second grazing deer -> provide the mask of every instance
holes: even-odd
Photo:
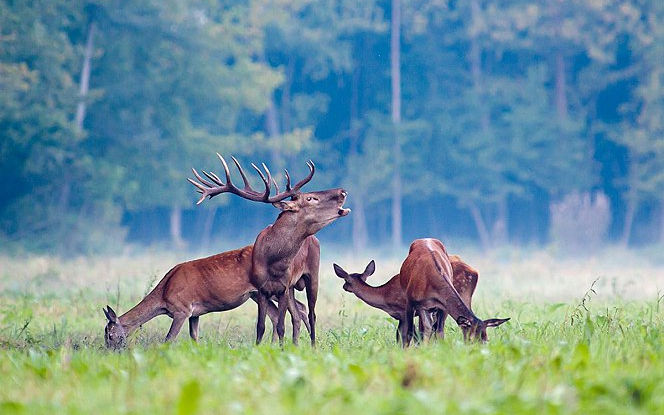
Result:
[[[280,343],[283,344],[285,312],[288,308],[293,319],[293,342],[297,343],[296,326],[299,327],[292,288],[302,276],[304,280],[307,300],[311,344],[315,346],[315,305],[317,300],[318,282],[318,267],[307,274],[299,275],[296,258],[303,247],[319,246],[314,234],[337,219],[350,214],[350,209],[343,207],[347,194],[345,190],[340,188],[304,193],[299,190],[312,179],[316,169],[312,161],[308,161],[309,175],[291,187],[290,175],[285,171],[286,181],[285,191],[280,191],[268,168],[263,164],[263,170],[252,164],[263,182],[264,190],[259,192],[252,188],[239,162],[232,158],[240,174],[244,184],[243,188],[238,188],[232,183],[228,166],[223,157],[217,154],[225,172],[225,181],[221,180],[216,174],[203,171],[204,178],[194,170],[195,180],[189,179],[202,195],[198,203],[223,193],[231,193],[251,201],[270,203],[281,211],[275,222],[260,232],[255,241],[252,261],[251,282],[258,290],[257,298],[258,308],[256,343],[260,343],[264,334],[266,316],[269,299],[275,296],[278,301],[278,312],[277,333]],[[272,184],[276,189],[276,194],[272,195]]]
[[[402,288],[407,294],[406,324],[402,325],[402,339],[404,347],[408,345],[414,332],[413,319],[415,312],[442,310],[453,318],[461,328],[465,340],[479,340],[485,343],[488,339],[486,331],[488,327],[496,327],[509,320],[509,318],[480,320],[464,302],[452,282],[453,268],[444,245],[439,240],[429,238],[416,240],[410,245],[409,253],[402,265],[400,271],[400,280]]]
[[[381,286],[370,286],[365,280],[375,272],[375,263],[372,259],[362,273],[349,273],[337,264],[333,264],[336,275],[344,280],[343,289],[354,294],[363,301],[369,305],[384,311],[397,320],[398,324],[397,333],[397,342],[400,341],[401,330],[406,318],[407,300],[406,292],[402,289],[399,274],[394,276]],[[477,271],[464,262],[458,255],[449,255],[453,270],[452,284],[470,310],[472,297],[476,287],[479,275]],[[444,325],[447,314],[444,310],[436,310],[434,314],[433,327],[437,336],[444,338]],[[420,324],[420,333],[423,337],[425,332],[431,327],[431,318],[428,312],[418,313]]]

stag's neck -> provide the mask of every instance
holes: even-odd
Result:
[[[271,263],[284,261],[291,262],[305,241],[310,235],[299,222],[295,214],[289,213],[281,213],[275,222],[264,230],[257,240],[253,251],[258,251]]]

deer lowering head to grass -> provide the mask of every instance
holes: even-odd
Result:
[[[165,340],[170,341],[176,337],[185,321],[189,319],[189,332],[192,339],[197,340],[199,331],[199,316],[211,312],[231,310],[241,305],[249,298],[255,299],[257,291],[250,280],[251,262],[253,247],[247,246],[243,248],[179,264],[172,268],[149,294],[133,308],[119,317],[110,306],[103,310],[108,321],[105,330],[105,343],[107,347],[117,349],[126,347],[127,337],[141,325],[157,316],[165,314],[174,319]],[[268,313],[273,322],[277,320],[277,309],[270,300],[268,307]],[[298,302],[298,318],[306,318],[306,312],[304,305]],[[301,257],[307,260],[306,253]]]
[[[264,334],[267,309],[269,299],[274,296],[278,299],[278,310],[277,333],[280,343],[283,343],[285,312],[289,310],[293,319],[293,341],[297,343],[295,302],[292,288],[302,276],[304,279],[308,305],[311,344],[315,345],[315,308],[318,286],[318,265],[311,264],[310,273],[301,274],[297,268],[297,255],[303,249],[308,250],[315,249],[319,246],[314,234],[337,219],[349,214],[351,210],[343,207],[346,197],[346,191],[342,189],[332,189],[321,191],[304,193],[299,190],[312,179],[315,169],[313,162],[308,162],[309,174],[291,188],[290,176],[286,170],[286,189],[281,193],[267,166],[263,165],[263,170],[252,164],[264,184],[264,190],[259,192],[251,187],[239,162],[232,158],[243,180],[244,188],[238,188],[232,183],[227,163],[221,155],[217,154],[225,172],[225,182],[213,173],[203,172],[204,178],[194,170],[195,180],[189,179],[202,195],[198,203],[223,193],[231,193],[251,201],[270,203],[281,211],[275,222],[260,232],[255,241],[252,259],[251,282],[258,290],[257,298],[258,310],[256,343],[260,343]],[[276,189],[276,194],[272,195],[272,184]]]
[[[336,275],[344,280],[343,289],[354,294],[363,301],[369,305],[384,311],[397,320],[398,324],[397,333],[397,341],[399,343],[402,327],[406,319],[407,301],[406,291],[402,290],[399,273],[381,286],[372,286],[366,283],[367,278],[375,273],[375,263],[372,259],[362,273],[349,273],[337,264],[333,264]],[[453,285],[466,305],[471,309],[471,300],[477,284],[478,272],[468,265],[457,255],[450,255],[453,271]],[[447,316],[446,312],[442,310],[436,310],[434,314],[433,327],[438,337],[444,338],[444,323]],[[418,313],[420,334],[424,338],[425,332],[429,333],[431,325],[431,315],[427,312],[422,312]]]
[[[427,238],[415,240],[410,247],[409,253],[400,270],[400,280],[402,289],[407,293],[406,323],[402,327],[402,338],[404,346],[408,345],[414,332],[413,319],[415,312],[442,310],[453,318],[461,328],[465,341],[472,340],[487,341],[487,328],[501,325],[510,319],[498,319],[480,320],[465,303],[452,284],[453,268],[444,245],[439,240]]]

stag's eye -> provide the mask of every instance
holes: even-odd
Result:
[[[310,196],[306,198],[307,201],[311,201],[312,199],[312,197]]]

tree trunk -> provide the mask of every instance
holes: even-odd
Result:
[[[368,234],[366,222],[366,217],[364,203],[364,195],[356,195],[353,205],[352,237],[353,241],[353,247],[355,252],[360,252],[367,247],[368,239]]]
[[[391,50],[390,54],[391,60],[392,112],[392,119],[394,135],[393,140],[393,156],[395,167],[392,182],[392,206],[391,210],[392,222],[392,244],[395,249],[400,248],[402,241],[402,187],[400,167],[401,161],[400,125],[401,119],[401,87],[400,58],[400,37],[401,15],[401,0],[392,0],[391,29]]]
[[[170,219],[170,234],[172,246],[176,249],[183,249],[186,245],[182,237],[182,209],[176,205],[171,208]]]
[[[210,250],[210,246],[214,221],[217,209],[216,207],[212,207],[207,209],[204,220],[201,233],[202,233],[201,242],[201,248],[204,252]]]
[[[633,191],[629,190],[627,197],[627,207],[624,220],[622,233],[620,241],[621,246],[628,247],[631,234],[637,206],[637,201],[636,196]]]
[[[89,83],[92,57],[94,48],[94,38],[96,27],[95,22],[93,21],[89,24],[89,28],[84,55],[83,64],[81,72],[79,95],[79,102],[77,108],[75,119],[75,123],[76,129],[79,134],[83,131],[83,125],[86,113],[87,105],[87,96],[89,92]]]
[[[508,234],[507,230],[508,228],[507,224],[508,212],[507,202],[506,198],[502,198],[497,204],[497,211],[495,220],[493,225],[492,232],[492,242],[493,246],[507,244],[508,240]]]
[[[659,233],[659,244],[664,245],[664,200],[663,200],[661,201],[660,202],[660,214]]]
[[[565,60],[562,51],[557,51],[555,57],[555,104],[558,117],[562,120],[566,119],[568,114],[568,106],[566,92]]]
[[[352,160],[359,154],[359,132],[357,129],[357,121],[359,117],[359,89],[361,72],[358,65],[353,72],[351,80],[350,117],[349,135],[350,139],[349,153]],[[352,241],[355,252],[358,252],[366,248],[368,241],[368,232],[366,220],[364,200],[365,195],[364,192],[358,192],[354,197],[352,221]]]
[[[491,237],[482,216],[481,212],[479,208],[475,203],[471,203],[469,207],[470,212],[472,217],[480,239],[484,251],[489,251],[491,248]]]

